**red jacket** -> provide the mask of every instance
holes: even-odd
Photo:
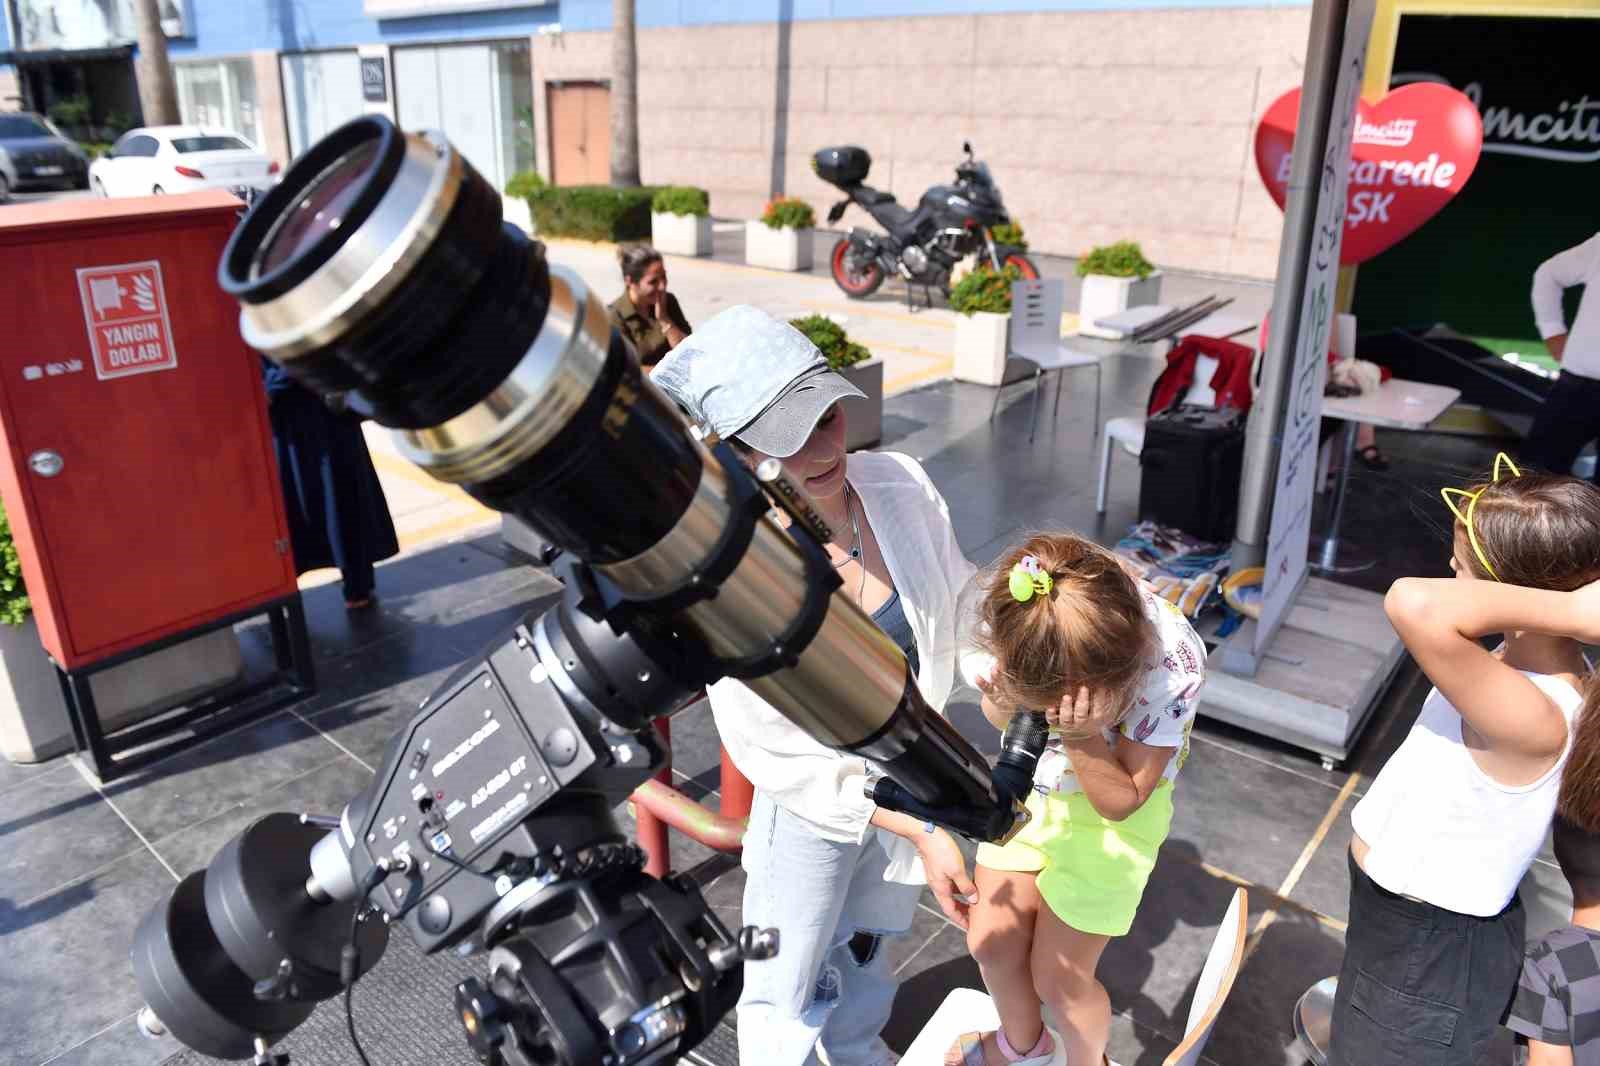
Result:
[[[1255,352],[1251,348],[1228,340],[1188,334],[1167,354],[1167,366],[1158,377],[1152,388],[1147,414],[1153,416],[1181,402],[1193,383],[1198,356],[1207,355],[1219,363],[1208,383],[1215,393],[1217,407],[1248,411],[1252,401],[1251,372]]]

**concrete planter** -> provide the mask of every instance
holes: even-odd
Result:
[[[503,215],[504,219],[516,225],[529,235],[533,235],[535,229],[531,214],[531,207],[525,198],[502,195]]]
[[[1144,279],[1115,277],[1093,274],[1083,277],[1080,297],[1079,318],[1079,334],[1088,336],[1114,338],[1119,335],[1093,325],[1095,321],[1121,312],[1130,308],[1159,302],[1162,274],[1158,270]]]
[[[984,312],[977,312],[970,315],[958,315],[956,322],[955,353],[953,376],[958,380],[989,386],[998,386],[1003,378],[1009,346],[1010,315]]]
[[[232,629],[222,629],[93,675],[90,680],[103,730],[109,732],[157,714],[188,699],[236,680],[244,667],[238,640]],[[56,672],[42,646],[32,617],[20,626],[0,625],[0,754],[12,762],[36,763],[74,749],[70,721]]]
[[[851,397],[841,401],[840,406],[846,417],[847,423],[845,446],[848,452],[876,445],[882,438],[884,387],[884,364],[882,358],[874,357],[866,361],[840,370],[839,374],[866,394],[864,398]]]
[[[757,219],[746,223],[746,261],[748,265],[786,271],[806,271],[812,268],[814,242],[812,229],[772,229]]]
[[[700,216],[652,213],[652,244],[655,249],[663,253],[696,257],[709,256],[712,251],[712,223],[709,216]]]

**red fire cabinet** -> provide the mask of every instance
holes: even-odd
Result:
[[[169,197],[61,201],[0,208],[0,439],[0,485],[43,644],[60,670],[80,749],[87,748],[103,777],[117,773],[110,755],[150,739],[149,726],[125,744],[101,736],[86,678],[92,672],[254,615],[268,613],[281,675],[296,695],[311,685],[300,603],[257,357],[239,337],[237,305],[217,288],[215,268],[242,207],[231,195],[214,191]],[[236,723],[251,699],[197,705],[179,718],[189,737]]]

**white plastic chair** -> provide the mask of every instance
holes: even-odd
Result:
[[[1097,493],[1096,512],[1105,513],[1114,443],[1129,455],[1138,458],[1141,454],[1145,436],[1145,419],[1128,417],[1119,417],[1108,420],[1104,425]]]
[[[1096,375],[1095,406],[1091,428],[1096,430],[1100,422],[1101,355],[1074,350],[1060,342],[1061,309],[1064,297],[1064,283],[1060,278],[1013,282],[1010,348],[1001,381],[996,389],[990,420],[996,417],[1002,393],[1007,386],[1030,379],[1034,381],[1034,402],[1029,441],[1033,441],[1036,434],[1040,400],[1039,392],[1043,376],[1053,371],[1058,373],[1053,413],[1059,414],[1062,370],[1093,366]]]
[[[1247,891],[1237,888],[1203,965],[1189,1011],[1184,1038],[1166,1059],[1163,1066],[1196,1066],[1201,1060],[1202,1054],[1243,961],[1248,921]]]
[[[1248,919],[1247,892],[1242,888],[1236,890],[1202,967],[1187,1018],[1184,1037],[1164,1061],[1164,1066],[1197,1066],[1243,961]],[[998,1026],[998,1016],[990,997],[977,989],[959,988],[951,991],[902,1057],[900,1066],[937,1066],[952,1043],[963,1033],[993,1029]],[[1059,1042],[1053,1066],[1060,1066],[1064,1058]],[[1047,1014],[1044,1023],[1054,1031],[1053,1020]]]

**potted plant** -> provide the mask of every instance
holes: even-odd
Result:
[[[652,244],[659,252],[689,256],[709,256],[712,250],[712,233],[708,193],[702,189],[686,186],[667,186],[657,191],[652,200]]]
[[[847,398],[840,403],[846,418],[846,450],[853,451],[879,443],[882,435],[884,372],[882,359],[874,357],[864,345],[850,341],[842,323],[826,315],[813,314],[791,320],[791,324],[815,344],[827,360],[830,368],[839,373],[865,394],[863,398]]]
[[[1077,274],[1083,278],[1079,310],[1079,332],[1084,335],[1116,338],[1119,334],[1097,327],[1094,322],[1134,307],[1157,303],[1160,295],[1161,274],[1144,256],[1139,245],[1131,240],[1094,248],[1077,263]]]
[[[794,198],[780,197],[768,203],[760,219],[746,222],[746,262],[750,265],[789,271],[809,270],[812,266],[813,246],[814,211],[807,202]]]
[[[529,202],[531,196],[547,185],[540,173],[530,170],[516,173],[507,181],[503,198],[503,210],[505,219],[512,222],[530,234],[535,232]]]
[[[0,506],[0,754],[14,762],[36,763],[73,749],[72,731],[56,670],[42,646],[22,577],[21,564],[4,511]],[[223,629],[92,675],[90,682],[103,728],[108,732],[154,714],[201,692],[210,690],[237,679],[243,667],[237,638],[232,629]]]
[[[958,380],[991,386],[998,386],[1003,378],[1009,348],[1010,316],[1012,304],[1012,284],[1021,279],[1020,271],[1014,266],[1008,266],[999,271],[981,263],[952,288],[949,299],[950,308],[961,315],[956,324],[954,377]]]

